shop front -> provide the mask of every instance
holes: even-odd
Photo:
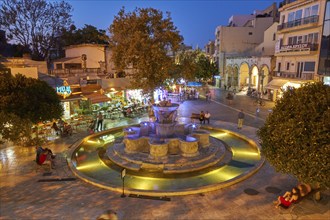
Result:
[[[305,83],[311,82],[313,81],[305,81],[307,80],[302,81],[293,79],[288,79],[290,78],[285,79],[281,78],[282,79],[276,78],[275,78],[269,82],[265,87],[265,90],[266,88],[269,95],[270,93],[270,100],[274,101],[278,100],[283,97],[283,92],[284,92],[288,89],[293,88],[297,88],[301,87],[301,85]]]

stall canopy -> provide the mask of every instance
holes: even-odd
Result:
[[[274,79],[270,81],[265,87],[267,89],[279,90],[280,88],[288,82],[289,82],[289,80],[283,79]]]
[[[97,93],[93,93],[91,94],[85,95],[86,98],[93,104],[95,104],[105,102],[111,101],[111,99],[105,95],[103,94]]]
[[[187,86],[196,87],[201,87],[202,85],[202,83],[198,82],[189,82],[188,81]]]

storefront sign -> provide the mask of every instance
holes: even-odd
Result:
[[[309,48],[307,43],[302,43],[304,44],[287,45],[282,45],[281,47],[281,51],[287,51],[297,49],[302,49]]]
[[[57,94],[63,96],[63,98],[65,98],[71,95],[72,91],[71,92],[71,87],[69,86],[63,86],[59,87],[56,87],[56,90]]]

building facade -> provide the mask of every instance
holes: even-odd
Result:
[[[325,84],[330,85],[330,0],[327,0],[326,3],[325,8],[325,12],[323,24],[322,37],[321,36],[320,54],[319,60],[318,73],[320,78]]]
[[[276,4],[272,4],[271,6],[264,10],[260,11],[255,11],[253,15],[245,16],[232,16],[229,20],[229,26],[219,26],[216,28],[215,53],[220,75],[220,80],[215,84],[219,87],[228,86],[228,76],[226,76],[226,59],[229,57],[246,57],[255,56],[255,48],[263,42],[264,42],[264,33],[277,19],[277,11]]]
[[[326,0],[313,0],[309,1],[303,0],[299,0],[295,1],[286,1],[280,9],[280,21],[277,32],[278,40],[275,47],[276,65],[276,71],[274,77],[283,78],[293,81],[305,82],[312,81],[318,81],[322,80],[318,72],[318,67],[322,32],[324,17]]]

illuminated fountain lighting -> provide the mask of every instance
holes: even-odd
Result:
[[[177,112],[179,105],[174,103],[168,104],[161,104],[159,105],[154,104],[153,107],[155,118],[155,122],[141,122],[139,127],[130,127],[124,128],[124,139],[121,143],[117,143],[113,146],[109,147],[107,151],[107,155],[111,161],[121,167],[134,171],[157,172],[169,174],[174,173],[186,173],[204,169],[217,163],[222,157],[224,150],[223,144],[215,145],[210,144],[209,137],[210,133],[206,130],[200,129],[200,125],[194,123],[186,124],[179,124],[176,122]]]

